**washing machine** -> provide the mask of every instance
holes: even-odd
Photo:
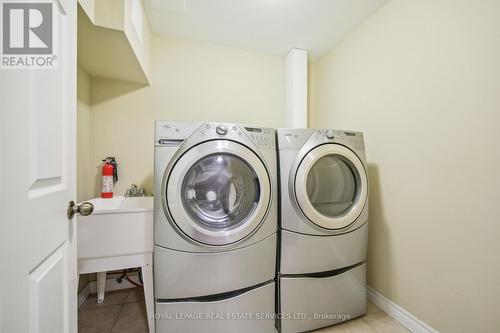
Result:
[[[157,332],[274,332],[274,319],[271,315],[263,320],[260,316],[275,313],[275,287],[278,211],[276,138],[274,129],[216,122],[186,122],[157,121],[155,125],[154,216],[154,274],[157,321],[156,326]]]
[[[363,134],[358,132],[327,129],[277,129],[281,196],[280,239],[278,291],[279,308],[281,319],[279,325],[282,333],[308,331],[357,317],[366,313],[366,259],[368,228],[368,183]]]

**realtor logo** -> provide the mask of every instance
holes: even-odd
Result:
[[[55,68],[57,63],[57,57],[55,53],[55,42],[56,22],[55,15],[59,15],[55,10],[53,1],[49,0],[45,0],[33,2],[17,2],[5,0],[1,2],[2,34],[2,54],[1,68],[5,69],[12,68]]]

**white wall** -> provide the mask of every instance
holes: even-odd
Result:
[[[91,80],[90,153],[89,169],[91,180],[91,193],[98,196],[100,192],[100,170],[101,160],[107,156],[115,156],[119,164],[119,179],[115,193],[122,196],[131,183],[135,183],[151,191],[153,178],[153,128],[155,119],[190,121],[206,120],[247,123],[273,127],[284,126],[285,119],[284,74],[284,57],[248,51],[201,42],[163,37],[152,35],[151,61],[152,83],[146,87],[139,85],[93,78]]]
[[[351,34],[338,46],[311,66],[311,108],[310,121],[312,126],[362,130],[365,134],[370,183],[370,227],[368,281],[371,286],[441,332],[500,332],[499,308],[500,304],[500,203],[500,148],[500,1],[440,0],[392,0]]]

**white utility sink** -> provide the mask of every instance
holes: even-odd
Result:
[[[119,270],[140,267],[142,271],[145,300],[148,317],[149,333],[155,333],[154,310],[152,255],[153,251],[153,197],[115,197],[110,199],[97,198],[87,201],[93,204],[94,210],[91,215],[78,217],[77,239],[78,274],[97,273],[97,291],[99,304],[104,301],[107,271]]]
[[[97,198],[87,201],[93,204],[94,208],[94,212],[88,216],[79,216],[77,224],[78,226],[78,251],[77,253],[78,259],[88,259],[120,256],[153,252],[153,197],[115,197],[108,199]]]

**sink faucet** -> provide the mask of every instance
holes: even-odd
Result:
[[[144,188],[137,188],[139,187],[135,184],[132,184],[130,188],[126,190],[126,192],[125,196],[128,197],[143,197],[145,196],[145,192]]]

